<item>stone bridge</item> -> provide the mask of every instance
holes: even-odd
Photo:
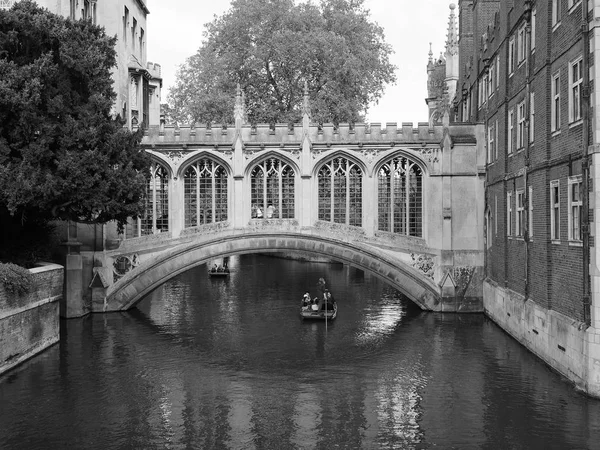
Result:
[[[144,215],[128,224],[120,235],[113,225],[91,230],[72,223],[67,234],[67,289],[63,315],[71,318],[91,312],[116,311],[130,308],[154,288],[182,271],[224,256],[248,253],[296,252],[324,256],[373,273],[408,296],[423,309],[435,311],[482,311],[484,173],[483,126],[470,124],[437,125],[404,123],[372,124],[311,124],[307,96],[301,124],[246,125],[241,95],[237,97],[234,126],[173,127],[165,126],[146,129],[143,144],[153,161]]]

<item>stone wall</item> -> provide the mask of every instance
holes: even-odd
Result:
[[[551,367],[573,383],[579,389],[591,395],[597,396],[594,386],[598,374],[594,367],[593,348],[594,340],[600,337],[595,335],[595,330],[587,327],[584,323],[572,319],[559,312],[545,308],[530,300],[525,301],[522,295],[500,286],[487,279],[484,283],[484,309],[486,314],[502,328]]]
[[[32,292],[21,296],[10,294],[4,290],[0,283],[0,374],[10,369],[59,341],[59,302],[63,294],[64,271],[62,266],[54,264],[46,264],[30,270],[34,278],[34,288]]]

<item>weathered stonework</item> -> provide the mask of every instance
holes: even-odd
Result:
[[[59,303],[62,298],[64,273],[63,267],[55,264],[50,264],[30,270],[34,280],[34,289],[29,293],[21,296],[9,294],[0,283],[0,374],[12,368],[42,351],[53,344],[59,341]]]

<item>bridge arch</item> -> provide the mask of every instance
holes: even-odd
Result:
[[[289,232],[259,232],[253,233],[232,231],[220,237],[199,239],[181,244],[157,254],[109,287],[106,293],[105,310],[115,311],[126,310],[134,306],[148,293],[178,274],[216,258],[233,255],[266,252],[300,252],[326,256],[352,266],[372,273],[400,291],[424,310],[441,310],[441,297],[440,288],[430,279],[395,256],[365,244],[359,243],[349,243],[318,235]]]

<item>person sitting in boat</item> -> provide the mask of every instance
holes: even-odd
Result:
[[[309,293],[305,293],[302,299],[301,306],[302,306],[302,310],[304,311],[308,310],[310,305],[311,301]]]
[[[311,310],[314,311],[318,311],[319,309],[319,301],[317,297],[315,297],[312,302],[311,305]]]
[[[215,265],[211,268],[211,272],[217,272],[218,266],[217,268],[217,264],[213,264]]]
[[[223,272],[224,270],[222,266],[220,264],[217,269],[217,272]]]

